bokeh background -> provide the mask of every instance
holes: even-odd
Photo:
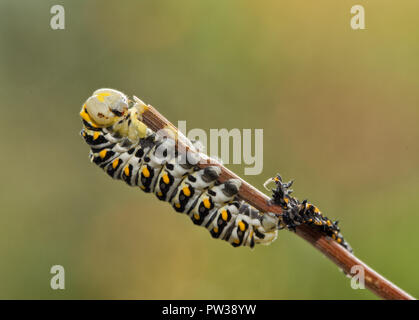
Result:
[[[84,100],[97,88],[112,87],[137,96],[156,107],[171,121],[186,120],[189,128],[264,128],[264,169],[261,175],[244,177],[260,189],[267,178],[279,172],[287,179],[295,178],[295,196],[309,199],[330,217],[339,219],[345,236],[361,259],[413,295],[419,296],[418,249],[419,135],[418,120],[419,26],[417,1],[264,1],[239,0],[219,1],[202,0],[80,1],[22,1],[2,0],[0,4],[1,188],[0,261],[0,299],[71,299],[376,299],[368,290],[352,290],[348,279],[329,261],[302,239],[287,231],[281,232],[278,241],[267,247],[234,249],[224,242],[212,240],[206,229],[194,227],[186,217],[174,213],[168,205],[108,177],[88,161],[88,149],[79,135],[81,124],[78,113]],[[365,5],[367,29],[355,31],[350,28],[350,8],[356,4]],[[50,29],[50,7],[55,4],[65,5],[66,29],[54,31]],[[66,269],[66,290],[50,289],[50,267],[57,263]],[[228,166],[243,177],[243,167]]]

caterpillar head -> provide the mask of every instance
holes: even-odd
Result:
[[[99,89],[94,92],[92,96],[87,99],[81,110],[80,117],[94,127],[98,128],[103,127],[107,127],[112,125],[128,112],[128,98],[123,93],[113,89]]]

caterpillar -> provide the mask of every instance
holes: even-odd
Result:
[[[327,217],[323,217],[316,207],[304,201],[300,203],[297,199],[290,196],[292,183],[283,183],[280,175],[269,180],[276,183],[271,202],[281,206],[285,212],[281,215],[270,212],[261,212],[237,196],[242,182],[238,179],[230,179],[223,182],[218,181],[221,171],[217,166],[198,167],[198,162],[206,157],[200,150],[198,144],[183,137],[186,144],[193,152],[180,152],[177,147],[176,140],[169,135],[154,131],[144,124],[142,115],[148,106],[135,96],[131,99],[121,92],[113,89],[98,89],[83,104],[80,114],[83,125],[81,135],[90,148],[89,159],[105,171],[111,178],[123,181],[130,186],[138,187],[146,193],[153,193],[158,199],[169,203],[176,212],[187,215],[193,224],[206,228],[212,237],[226,241],[235,247],[246,246],[252,248],[257,244],[269,245],[277,238],[278,230],[285,228],[292,230],[301,223],[313,224],[322,228],[321,231],[333,238],[350,251],[349,245],[343,240],[336,223],[331,222]]]
[[[283,182],[281,175],[278,173],[276,177],[268,179],[264,184],[265,188],[269,182],[275,182],[275,189],[271,189],[273,193],[271,201],[272,203],[280,206],[283,210],[281,221],[279,225],[279,229],[283,229],[285,228],[292,231],[296,231],[296,227],[302,224],[307,224],[312,226],[339,243],[341,245],[350,252],[354,252],[349,244],[343,237],[338,226],[338,221],[334,221],[323,215],[319,209],[314,205],[305,200],[301,202],[290,194],[294,191],[290,188],[294,181],[286,182],[288,183]]]

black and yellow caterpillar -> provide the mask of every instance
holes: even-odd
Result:
[[[281,221],[279,225],[279,229],[285,229],[296,231],[296,227],[302,224],[307,224],[312,226],[333,239],[352,253],[352,249],[348,242],[346,242],[342,235],[338,226],[338,221],[333,221],[323,215],[317,207],[305,200],[301,202],[296,198],[291,196],[293,190],[289,188],[293,185],[293,181],[284,183],[279,173],[277,176],[268,180],[265,185],[271,181],[275,182],[276,186],[272,191],[273,193],[271,201],[274,204],[281,206],[283,210],[281,217]]]
[[[290,196],[289,184],[284,184],[279,175],[272,180],[276,183],[276,188],[273,192],[272,202],[279,205],[285,210],[281,216],[270,212],[261,212],[236,196],[242,182],[238,179],[231,179],[221,183],[217,180],[221,172],[218,166],[197,167],[197,163],[206,156],[199,151],[191,141],[187,140],[188,147],[195,151],[191,153],[178,152],[175,140],[170,137],[155,132],[146,126],[142,120],[142,115],[148,106],[135,96],[131,101],[124,93],[111,89],[99,89],[85,102],[80,113],[83,123],[82,136],[91,149],[89,158],[114,179],[122,180],[131,186],[137,186],[145,192],[154,193],[158,199],[169,202],[177,212],[187,214],[194,224],[207,228],[212,236],[226,241],[235,247],[246,246],[253,248],[255,244],[271,244],[277,237],[278,230],[285,228],[292,230],[299,224],[306,223],[320,227],[323,232],[333,238],[346,248],[351,249],[340,235],[337,225],[325,217],[313,206]]]

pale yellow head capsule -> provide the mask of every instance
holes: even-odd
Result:
[[[128,112],[128,98],[123,93],[113,89],[100,89],[95,91],[91,97],[87,99],[86,103],[83,106],[80,115],[83,119],[96,128],[105,127],[112,125]]]

